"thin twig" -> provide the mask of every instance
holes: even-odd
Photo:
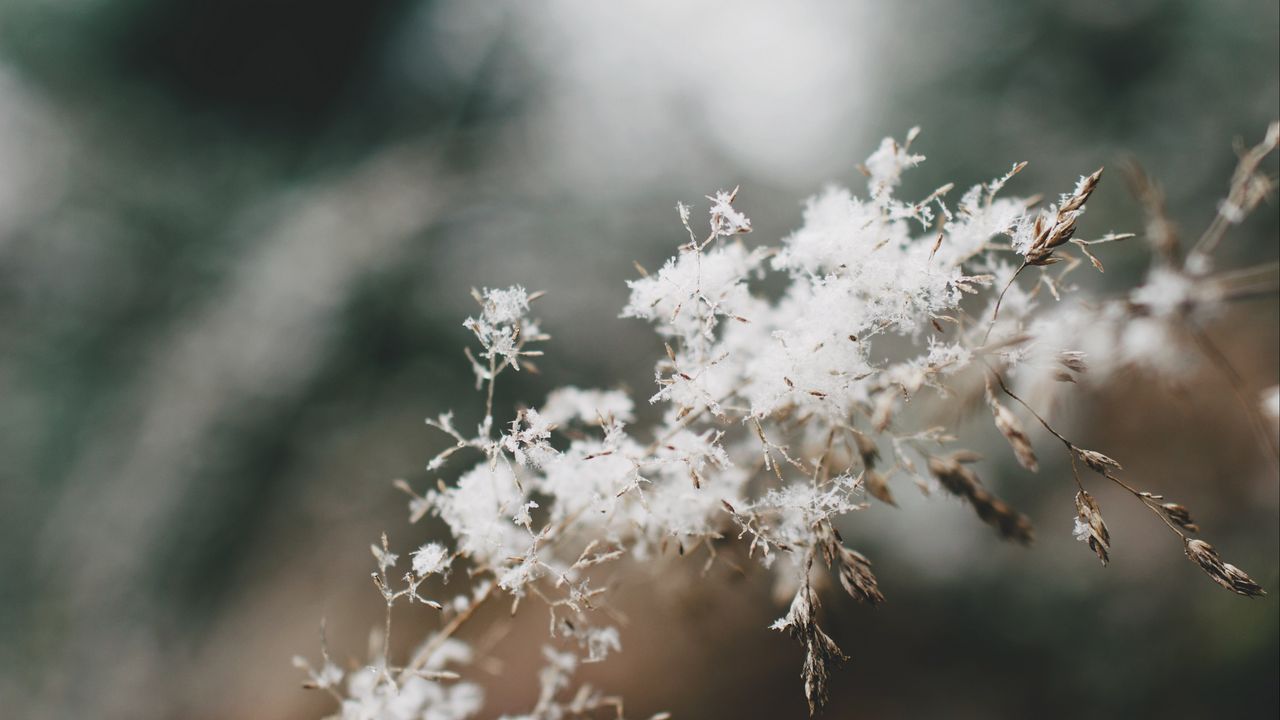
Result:
[[[1189,331],[1201,350],[1226,379],[1233,393],[1242,406],[1249,420],[1251,428],[1261,442],[1273,470],[1280,473],[1280,449],[1259,410],[1256,403],[1251,401],[1246,393],[1246,382],[1227,357],[1217,346],[1203,329],[1189,325]]]
[[[983,345],[986,344],[993,329],[1004,297],[1007,292],[1020,274],[1029,264],[1024,260],[1002,290],[997,299],[993,312],[993,314],[983,339]]]

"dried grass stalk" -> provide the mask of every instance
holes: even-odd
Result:
[[[805,655],[801,675],[811,717],[826,703],[828,696],[827,685],[831,668],[848,659],[837,645],[817,624],[816,613],[818,602],[808,579],[806,569],[806,579],[797,592],[787,614],[772,625],[772,629],[787,631],[805,647]],[[812,556],[805,562],[806,568],[812,565]]]

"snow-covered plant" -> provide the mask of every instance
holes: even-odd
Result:
[[[902,143],[887,138],[862,166],[868,182],[863,193],[832,187],[808,201],[801,227],[774,246],[746,242],[752,223],[735,205],[738,190],[711,195],[709,223],[698,232],[690,206],[676,207],[688,239],[660,270],[629,282],[631,297],[621,315],[653,325],[666,347],[654,370],[660,423],[634,428],[633,400],[621,391],[561,388],[536,407],[498,416],[493,406],[495,382],[507,372],[522,371],[546,338],[528,314],[536,295],[517,287],[475,293],[480,312],[465,321],[480,347],[466,352],[485,400],[483,420],[473,430],[458,427],[449,413],[427,421],[454,442],[426,466],[433,472],[450,462],[467,464],[456,481],[419,492],[402,480],[412,520],[438,516],[452,536],[452,547],[427,543],[402,564],[385,539],[373,547],[375,584],[387,605],[386,627],[369,666],[348,673],[325,658],[319,670],[302,660],[310,685],[334,693],[343,718],[455,719],[476,715],[483,700],[479,686],[463,679],[474,651],[454,634],[483,603],[506,597],[514,610],[530,597],[549,611],[551,640],[539,696],[526,718],[551,720],[603,712],[622,717],[622,702],[586,687],[571,691],[576,665],[603,660],[622,646],[609,611],[609,572],[621,562],[643,563],[673,548],[686,555],[736,545],[785,587],[791,606],[772,628],[789,632],[805,649],[802,678],[811,713],[824,702],[830,671],[846,656],[819,624],[820,579],[828,571],[851,597],[874,606],[884,600],[868,557],[846,546],[837,527],[875,501],[892,506],[903,483],[956,496],[1007,541],[1030,543],[1033,523],[983,484],[974,452],[946,447],[956,439],[934,419],[983,404],[1020,465],[1034,473],[1041,463],[1024,422],[1037,422],[1064,447],[1077,487],[1075,535],[1106,565],[1113,547],[1098,503],[1085,486],[1095,479],[1122,487],[1174,532],[1187,555],[1217,583],[1242,596],[1262,596],[1262,587],[1194,535],[1199,529],[1185,508],[1134,486],[1112,457],[1073,442],[1049,424],[1031,403],[1133,365],[1176,377],[1195,361],[1171,348],[1187,345],[1235,375],[1201,329],[1231,300],[1275,288],[1275,269],[1214,272],[1213,253],[1228,226],[1239,222],[1271,189],[1258,164],[1280,142],[1280,125],[1271,126],[1263,143],[1244,154],[1227,198],[1206,234],[1184,255],[1154,187],[1135,172],[1154,260],[1146,281],[1121,298],[1070,302],[1067,275],[1085,259],[1102,271],[1095,248],[1134,236],[1110,233],[1089,238],[1080,222],[1103,171],[1089,173],[1052,205],[1001,194],[1023,165],[957,195],[948,184],[915,201],[896,197],[902,174],[925,159],[913,150],[914,129]],[[440,614],[442,625],[405,660],[392,659],[388,650],[393,606],[402,601]],[[1244,402],[1267,444],[1275,441],[1264,416],[1275,404],[1275,389],[1265,403]],[[445,601],[435,582],[451,574],[469,582],[467,592]]]

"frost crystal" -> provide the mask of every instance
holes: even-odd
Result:
[[[437,543],[429,543],[422,546],[413,553],[412,567],[415,574],[421,577],[444,572],[450,564],[449,553],[446,547]]]

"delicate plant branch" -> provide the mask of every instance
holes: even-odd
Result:
[[[811,714],[826,701],[832,671],[846,656],[818,623],[818,582],[827,571],[851,598],[874,607],[885,600],[869,558],[845,544],[837,526],[869,506],[866,496],[896,506],[891,483],[911,478],[926,494],[937,487],[962,500],[1006,541],[1031,543],[1032,521],[998,497],[979,477],[977,453],[945,447],[957,439],[947,427],[922,424],[907,408],[914,397],[933,392],[959,414],[984,397],[993,424],[1023,468],[1036,473],[1042,463],[1016,409],[1023,409],[1066,448],[1077,490],[1075,535],[1106,565],[1113,549],[1101,507],[1080,476],[1080,463],[1138,500],[1180,538],[1185,554],[1215,582],[1240,595],[1260,596],[1264,589],[1193,535],[1199,530],[1187,510],[1120,477],[1118,461],[1072,442],[1011,387],[1010,369],[1018,381],[1101,382],[1118,369],[1171,356],[1144,350],[1188,326],[1246,405],[1246,383],[1202,330],[1223,302],[1273,291],[1278,282],[1274,266],[1209,274],[1207,254],[1271,186],[1256,171],[1279,130],[1244,156],[1218,219],[1183,264],[1156,185],[1133,171],[1156,260],[1146,281],[1121,299],[1076,307],[1060,301],[1076,290],[1066,276],[1086,259],[1101,273],[1100,246],[1134,237],[1124,232],[1077,239],[1077,227],[1103,172],[1100,168],[1043,210],[1036,200],[997,197],[1025,163],[952,199],[950,183],[914,203],[894,197],[902,173],[925,159],[912,150],[915,128],[902,143],[887,138],[861,167],[868,178],[865,197],[835,188],[810,200],[803,226],[774,247],[747,247],[751,222],[736,206],[738,189],[709,196],[708,232],[694,232],[689,206],[676,206],[687,238],[661,269],[632,281],[624,315],[654,324],[666,353],[653,366],[662,419],[639,431],[632,429],[633,400],[621,391],[560,387],[539,406],[520,407],[506,423],[495,422],[495,381],[506,371],[532,370],[533,344],[548,339],[528,315],[533,295],[518,287],[473,292],[480,311],[465,321],[480,349],[467,351],[485,413],[474,434],[457,429],[448,413],[426,422],[452,440],[426,467],[434,473],[470,448],[479,456],[455,478],[420,493],[402,479],[412,522],[434,515],[449,532],[449,546],[430,542],[415,551],[401,587],[388,571],[398,563],[385,538],[372,548],[378,569],[372,577],[387,606],[383,634],[373,661],[342,686],[343,672],[328,662],[307,674],[353,712],[376,717],[392,702],[413,716],[457,720],[479,713],[482,691],[449,667],[466,664],[474,651],[457,636],[491,598],[509,596],[512,615],[530,595],[548,608],[550,644],[530,719],[553,720],[596,712],[624,713],[621,700],[583,685],[571,692],[574,670],[620,649],[623,618],[612,602],[619,567],[707,549],[703,575],[718,562],[743,573],[724,548],[735,548],[789,585],[790,608],[772,627],[789,632],[805,650],[801,675]],[[440,609],[444,626],[424,640],[402,668],[392,667],[392,608],[400,599]],[[419,592],[430,578],[446,577],[455,561],[467,567],[471,593],[442,604]],[[772,273],[786,283],[778,298],[756,293],[750,281]],[[972,294],[988,305],[989,321],[973,320],[961,303]],[[1085,356],[1100,338],[1122,345],[1113,356]],[[1031,288],[1014,288],[1028,267],[1042,269]],[[986,387],[965,388],[970,369],[981,371]]]

